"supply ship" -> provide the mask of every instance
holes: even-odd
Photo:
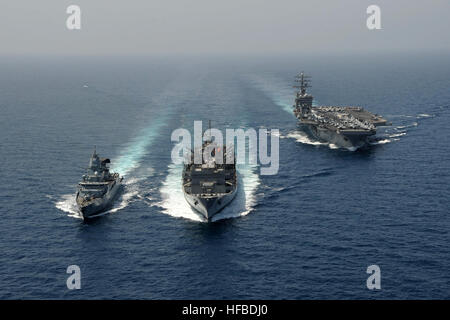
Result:
[[[236,167],[235,162],[234,150],[228,150],[226,146],[220,146],[209,140],[202,144],[202,147],[191,152],[191,159],[185,163],[182,175],[182,187],[185,198],[192,208],[202,214],[204,218],[208,221],[232,201],[236,195],[238,184]],[[195,153],[198,153],[198,159],[202,159],[201,163],[194,163]],[[210,155],[206,157],[205,154]]]

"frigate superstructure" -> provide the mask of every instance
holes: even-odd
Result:
[[[194,209],[203,215],[206,220],[208,221],[232,201],[236,195],[238,184],[236,167],[235,163],[234,150],[231,146],[227,147],[222,145],[218,145],[210,140],[207,140],[198,148],[191,152],[190,160],[185,162],[182,175],[182,187],[185,199],[190,205]],[[200,163],[195,163],[195,158],[201,159]]]
[[[378,126],[388,125],[387,120],[378,114],[374,114],[358,106],[313,106],[313,96],[305,91],[310,87],[310,77],[305,75],[303,72],[297,76],[295,81],[299,84],[293,87],[297,89],[294,108],[294,113],[305,130],[315,138],[335,145],[339,147],[356,149],[365,146],[369,143],[369,137],[375,136]]]
[[[106,158],[99,158],[95,149],[90,159],[86,174],[82,176],[82,181],[79,182],[76,197],[76,202],[83,219],[96,217],[102,214],[107,209],[111,207],[118,192],[121,186],[122,178],[118,173],[112,173],[109,171],[108,164],[110,163],[110,159]]]

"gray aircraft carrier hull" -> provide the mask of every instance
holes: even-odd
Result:
[[[198,212],[203,215],[206,220],[210,221],[212,217],[218,213],[230,203],[235,197],[237,192],[237,187],[232,192],[216,196],[212,196],[202,197],[198,195],[194,195],[184,192],[185,198],[189,205]]]
[[[97,198],[87,203],[83,203],[77,192],[76,200],[78,208],[84,220],[85,219],[89,219],[101,216],[106,214],[106,210],[112,207],[121,187],[121,182],[120,184],[121,179],[118,180],[113,188],[101,198]]]
[[[316,125],[308,124],[299,124],[302,130],[317,140],[326,142],[339,148],[354,149],[362,148],[369,145],[369,137],[370,137],[376,134],[376,131],[362,132],[351,132],[342,133],[335,130],[329,129],[325,127],[320,127]]]

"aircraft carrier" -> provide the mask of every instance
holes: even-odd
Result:
[[[182,187],[185,198],[192,208],[202,214],[204,218],[208,221],[232,201],[236,195],[238,184],[236,167],[235,163],[234,150],[228,151],[226,146],[220,146],[209,140],[203,143],[202,147],[195,150],[191,154],[191,159],[184,166],[182,176]],[[202,159],[202,163],[198,164],[194,163],[194,153],[200,152],[199,158]],[[203,157],[209,153],[212,157]],[[231,152],[230,153],[227,159],[227,152]],[[221,158],[224,161],[216,161]],[[227,161],[230,157],[232,161]]]
[[[378,126],[383,126],[388,125],[387,120],[381,116],[370,112],[361,107],[355,106],[323,106],[313,107],[313,96],[307,93],[306,89],[310,87],[310,78],[302,72],[297,76],[295,81],[299,84],[293,87],[297,89],[294,108],[294,114],[298,119],[300,124],[310,135],[319,140],[327,142],[341,148],[354,149],[360,148],[366,146],[370,142],[370,138],[376,134]]]
[[[109,158],[99,158],[95,149],[90,159],[89,166],[87,170],[87,174],[82,176],[82,181],[78,183],[78,188],[76,196],[76,202],[83,219],[96,217],[101,215],[107,209],[111,207],[118,193],[123,178],[117,173],[110,173],[107,164],[111,163]]]

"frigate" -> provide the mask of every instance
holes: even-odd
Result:
[[[191,152],[189,161],[185,162],[182,175],[182,187],[185,199],[191,207],[203,215],[207,221],[211,221],[211,218],[219,212],[233,200],[236,195],[238,184],[236,167],[235,163],[234,150],[231,146],[227,147],[222,145],[218,145],[210,140],[208,140],[203,143],[201,148],[198,148]],[[200,163],[195,163],[195,158],[201,159]],[[198,156],[195,157],[196,152]]]
[[[82,176],[82,180],[78,185],[76,197],[76,203],[83,218],[93,218],[102,215],[104,211],[111,207],[116,197],[121,186],[122,178],[118,173],[110,173],[108,165],[111,159],[105,158],[99,158],[95,149],[90,159],[86,174]]]
[[[310,87],[310,77],[305,75],[302,71],[294,80],[299,83],[293,87],[297,89],[294,107],[294,113],[300,124],[308,134],[319,140],[324,141],[339,147],[351,149],[357,149],[368,145],[372,137],[376,134],[378,126],[384,126],[388,125],[387,120],[378,114],[374,114],[358,106],[313,106],[313,96],[305,91]]]

